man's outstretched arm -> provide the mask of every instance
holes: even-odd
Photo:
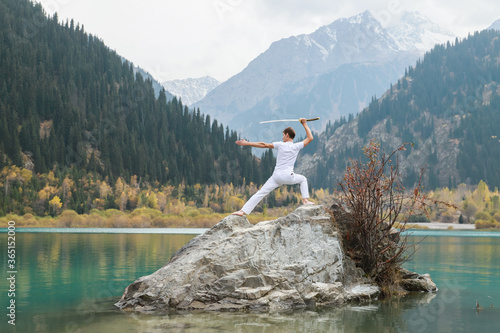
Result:
[[[300,118],[300,121],[304,127],[304,128],[306,132],[307,138],[303,140],[304,146],[304,147],[308,145],[312,140],[313,142],[313,136],[311,132],[311,131],[308,126],[307,121],[305,118]]]
[[[251,142],[244,140],[239,140],[235,143],[241,146],[249,146],[257,148],[274,148],[274,146],[272,143],[258,142]]]

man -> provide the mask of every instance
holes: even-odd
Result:
[[[282,142],[265,143],[263,142],[249,142],[245,140],[239,140],[235,143],[241,146],[250,146],[258,148],[268,148],[277,149],[276,165],[273,174],[261,188],[258,192],[253,195],[245,204],[241,210],[231,214],[242,216],[245,214],[250,214],[258,203],[267,195],[276,188],[282,185],[287,185],[300,184],[300,188],[302,199],[304,205],[315,205],[308,200],[309,196],[307,179],[304,176],[294,173],[293,168],[299,151],[310,143],[314,139],[305,118],[299,118],[306,132],[307,138],[301,142],[293,143],[295,132],[291,127],[286,128],[283,132]]]

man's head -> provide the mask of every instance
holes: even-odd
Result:
[[[283,141],[285,142],[291,140],[293,140],[295,136],[295,132],[293,128],[291,127],[287,127],[283,132]]]

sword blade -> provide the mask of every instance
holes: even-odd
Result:
[[[299,121],[299,119],[280,119],[282,120],[277,120],[261,121],[260,124],[266,123],[283,122],[292,122]],[[307,119],[308,122],[311,121],[319,120],[321,118],[317,117],[315,118]]]
[[[283,122],[299,121],[298,120],[298,119],[283,119],[279,120],[275,120],[263,121],[260,122],[261,124],[266,123]]]

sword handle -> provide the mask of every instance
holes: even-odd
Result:
[[[311,121],[315,121],[320,119],[320,117],[315,117],[317,118],[306,119],[307,122]],[[300,122],[300,119],[299,120]]]

